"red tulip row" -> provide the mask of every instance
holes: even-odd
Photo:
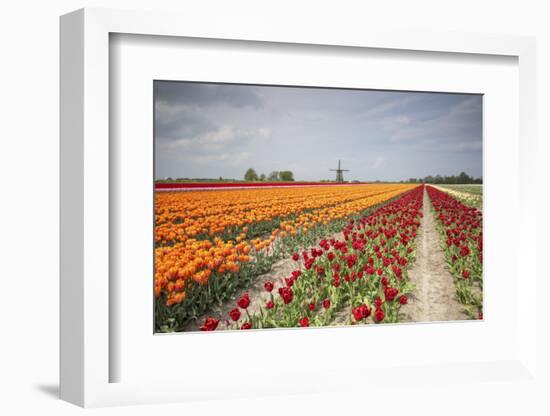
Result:
[[[255,312],[249,311],[250,299],[247,293],[239,299],[235,308],[229,312],[227,329],[322,326],[343,324],[386,323],[398,322],[403,316],[399,312],[402,305],[406,304],[414,287],[408,280],[407,271],[414,259],[415,251],[415,239],[420,223],[424,186],[419,186],[390,203],[379,208],[370,215],[359,220],[350,220],[342,231],[343,239],[320,240],[318,246],[292,255],[297,267],[290,276],[282,277],[279,282],[265,282],[265,294],[261,302],[264,306]],[[200,330],[216,330],[220,320],[208,317]]]
[[[483,251],[482,212],[475,208],[467,206],[441,190],[428,186],[427,192],[437,216],[438,227],[442,240],[447,263],[454,278],[457,297],[464,307],[465,311],[471,319],[483,319],[483,295]]]
[[[160,182],[155,184],[155,191],[171,191],[202,190],[216,190],[239,189],[272,188],[310,187],[321,186],[321,187],[334,186],[352,186],[358,184],[344,184],[333,182],[250,182]]]

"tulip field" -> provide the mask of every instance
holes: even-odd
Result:
[[[455,199],[459,200],[459,201],[468,206],[471,206],[480,209],[482,208],[483,201],[482,186],[480,185],[442,185],[438,186],[433,186],[440,190],[447,193]]]
[[[454,197],[452,192],[446,193],[434,187],[428,186],[427,191],[437,215],[438,223],[438,230],[445,242],[444,247],[445,256],[450,270],[454,278],[458,300],[464,305],[465,312],[472,318],[482,319],[483,313],[482,296],[483,286],[482,271],[483,249],[482,222],[482,213],[476,208],[466,205]]]
[[[467,205],[446,190],[428,185],[387,183],[383,184],[349,184],[334,186],[315,186],[311,184],[283,187],[271,186],[231,189],[221,186],[210,189],[160,189],[155,194],[155,332],[204,331],[296,327],[396,323],[410,320],[403,308],[417,297],[415,283],[408,277],[418,255],[419,234],[425,231],[423,217],[427,208],[433,213],[441,249],[454,284],[455,298],[464,312],[465,319],[482,319],[482,213],[476,207]]]

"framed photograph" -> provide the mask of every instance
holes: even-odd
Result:
[[[414,92],[154,80],[155,213],[155,333],[353,325],[483,319],[482,94]],[[344,158],[345,166],[338,159],[330,169],[334,155]]]
[[[369,31],[356,35],[246,27],[236,35],[229,26],[206,27],[185,15],[86,9],[61,17],[61,398],[83,407],[276,394],[326,393],[357,388],[358,380],[382,391],[398,376],[404,385],[466,379],[470,382],[533,379],[535,370],[536,324],[519,316],[537,311],[530,293],[536,286],[537,272],[530,258],[535,242],[536,219],[527,213],[534,194],[529,179],[534,170],[535,50],[532,38],[501,35]],[[518,218],[518,227],[505,226],[510,217]]]

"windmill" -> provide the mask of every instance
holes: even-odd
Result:
[[[338,168],[336,169],[330,169],[330,171],[336,171],[336,182],[338,183],[342,183],[344,182],[343,173],[344,172],[350,171],[346,169],[341,169],[340,160],[338,160]]]

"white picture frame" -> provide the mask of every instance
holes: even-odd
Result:
[[[222,397],[237,397],[267,394],[271,391],[301,393],[339,391],[366,377],[362,372],[347,368],[334,371],[349,383],[321,383],[323,371],[315,375],[300,374],[299,368],[293,370],[292,377],[270,373],[269,380],[255,381],[242,389],[222,387],[231,382],[231,374],[219,374],[209,390],[205,390],[206,381],[191,377],[180,381],[112,382],[110,367],[119,358],[110,348],[110,311],[112,299],[109,295],[110,255],[110,172],[113,168],[109,155],[110,119],[109,107],[110,87],[109,56],[110,34],[121,34],[212,39],[255,42],[276,42],[281,44],[328,45],[337,48],[372,48],[388,50],[426,51],[443,54],[498,55],[517,58],[519,71],[519,168],[517,213],[520,219],[515,274],[522,270],[522,285],[517,288],[517,306],[511,312],[518,325],[514,353],[504,360],[461,363],[443,362],[435,366],[421,363],[409,370],[411,382],[432,382],[448,375],[474,383],[501,378],[518,381],[537,378],[536,345],[537,320],[519,320],[519,311],[536,317],[536,302],[527,293],[536,289],[538,275],[533,258],[535,240],[536,218],[529,209],[535,202],[534,184],[530,179],[535,173],[536,112],[535,39],[528,37],[463,33],[400,32],[371,29],[336,33],[323,30],[292,30],[275,25],[240,25],[238,31],[228,22],[218,21],[212,27],[187,15],[100,9],[82,9],[61,17],[61,281],[60,395],[62,399],[84,407],[176,401]],[[388,385],[397,369],[371,368],[368,376]]]

